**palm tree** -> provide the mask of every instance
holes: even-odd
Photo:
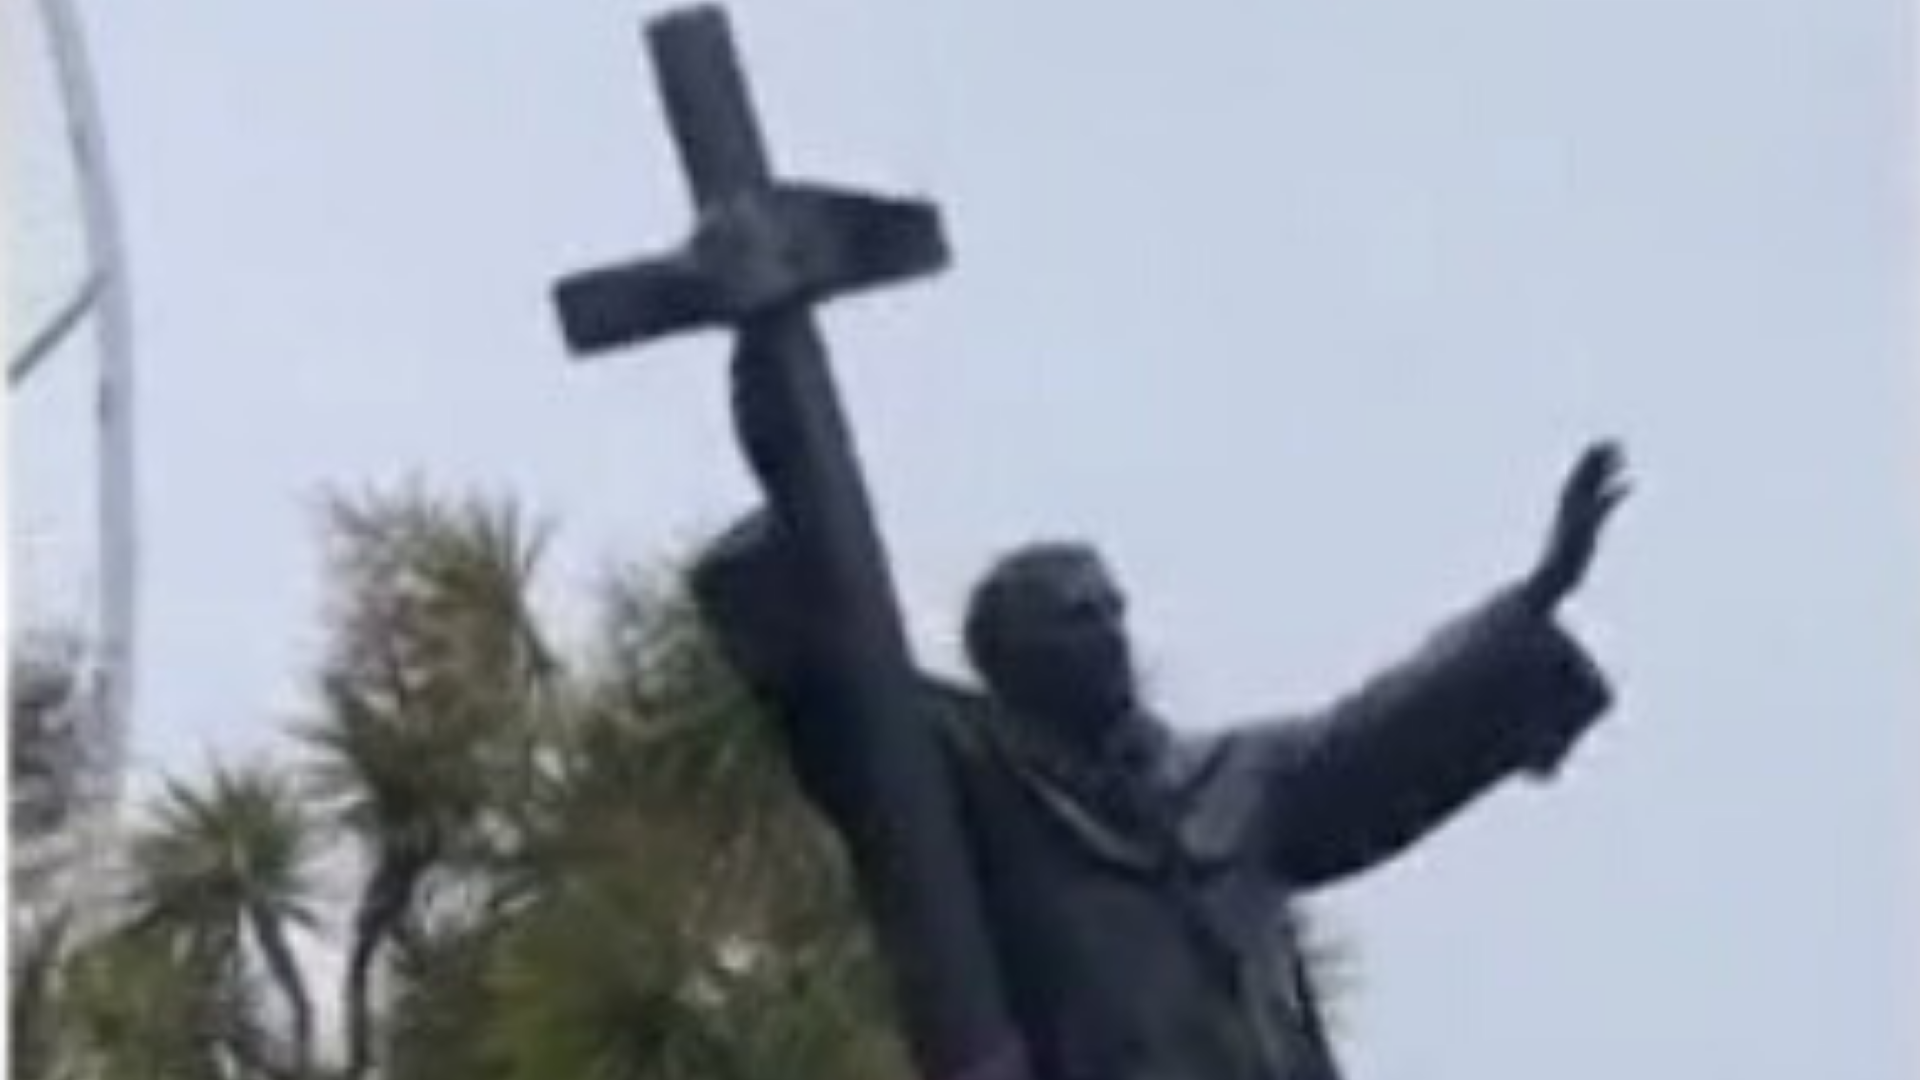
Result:
[[[323,714],[302,733],[313,751],[313,770],[336,821],[355,837],[369,867],[352,920],[343,1002],[347,1025],[347,1078],[359,1078],[376,1064],[374,977],[377,964],[420,909],[423,889],[434,875],[465,866],[484,853],[497,813],[523,786],[535,714],[554,666],[530,613],[528,592],[541,549],[512,508],[474,501],[450,503],[409,491],[334,501],[329,508],[334,593],[329,652],[319,677]]]
[[[832,845],[801,804],[769,729],[706,640],[673,576],[625,571],[602,588],[602,617],[573,662],[561,664],[531,600],[544,537],[508,505],[433,499],[414,491],[336,502],[331,509],[335,586],[320,717],[304,733],[322,796],[369,866],[350,931],[343,1003],[347,1019],[346,1075],[549,1077],[757,1076],[779,1066],[778,1050],[763,1052],[760,1072],[746,1072],[739,1012],[776,977],[800,985],[791,968],[856,973],[865,949]],[[816,1010],[834,1018],[875,1015],[862,1003]],[[372,989],[376,968],[387,972],[392,992],[383,1010]],[[878,999],[859,983],[861,1003]]]
[[[121,934],[130,939],[151,938],[164,955],[183,958],[187,965],[244,1002],[248,959],[256,955],[288,1013],[290,1037],[283,1061],[278,1050],[255,1045],[241,1046],[242,1055],[252,1049],[259,1065],[300,1077],[313,1069],[314,1006],[293,943],[293,932],[316,927],[314,864],[317,846],[310,818],[287,775],[258,767],[244,770],[216,769],[202,787],[170,783],[152,821],[132,839],[130,914]],[[244,1027],[253,1030],[253,1007],[247,1007]]]

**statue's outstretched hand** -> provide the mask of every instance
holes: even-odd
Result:
[[[1625,476],[1625,458],[1619,445],[1605,440],[1588,446],[1570,472],[1562,487],[1557,514],[1545,552],[1524,585],[1528,599],[1540,611],[1549,613],[1582,583],[1596,553],[1600,532],[1612,513],[1628,495],[1631,488]]]

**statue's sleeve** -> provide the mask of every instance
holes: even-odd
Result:
[[[846,751],[841,701],[830,627],[822,624],[805,595],[805,582],[776,518],[761,509],[742,518],[703,549],[690,568],[689,579],[694,600],[719,649],[755,701],[776,726],[803,792],[856,847],[876,802]],[[956,729],[963,716],[985,707],[977,695],[921,673],[915,681],[921,700],[941,730]]]
[[[822,628],[806,619],[805,581],[796,571],[777,519],[763,510],[749,514],[708,544],[691,566],[689,578],[694,599],[721,652],[757,703],[776,724],[802,790],[835,824],[844,828],[860,804],[855,775],[833,751],[834,686]]]
[[[1414,655],[1316,715],[1241,729],[1227,740],[1238,767],[1228,771],[1259,787],[1263,841],[1280,871],[1302,887],[1328,883],[1393,857],[1448,820],[1456,812],[1518,771],[1549,774],[1576,741],[1611,705],[1611,690],[1595,661],[1570,634],[1508,590],[1444,628]]]

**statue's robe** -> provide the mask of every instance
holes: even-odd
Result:
[[[972,850],[963,853],[978,874],[1009,997],[1036,1080],[1334,1080],[1337,1074],[1288,912],[1290,899],[1380,863],[1405,849],[1508,777],[1553,766],[1609,706],[1609,690],[1595,663],[1570,636],[1507,590],[1456,620],[1417,653],[1347,698],[1312,715],[1259,723],[1204,737],[1180,736],[1151,721],[1118,725],[1124,736],[1100,755],[1069,751],[980,692],[932,678],[924,680],[925,710],[901,722],[934,722],[942,731]],[[711,625],[784,729],[800,782],[845,840],[857,874],[885,857],[887,807],[872,804],[835,723],[837,672],[858,659],[835,655],[831,628],[809,620],[765,518],[729,533],[695,567],[695,591]]]

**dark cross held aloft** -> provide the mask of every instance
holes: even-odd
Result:
[[[917,714],[911,659],[887,562],[811,307],[839,294],[935,272],[948,258],[934,206],[779,180],[773,173],[722,11],[703,6],[664,15],[648,26],[648,40],[665,109],[698,210],[692,241],[669,255],[579,274],[560,283],[555,294],[567,342],[576,353],[595,352],[691,329],[730,328],[738,333],[735,367],[736,420],[747,457],[776,504],[792,548],[812,563],[828,595],[812,598],[825,608],[842,647],[861,662],[848,665],[844,717],[847,750],[888,812],[872,822],[868,848],[884,856],[862,868],[866,900],[893,969],[906,1028],[923,1076],[954,1077],[978,1068],[1009,1043],[1010,1024],[952,791],[932,730]],[[786,450],[776,458],[763,448],[775,441]],[[780,427],[777,441],[758,429]]]

